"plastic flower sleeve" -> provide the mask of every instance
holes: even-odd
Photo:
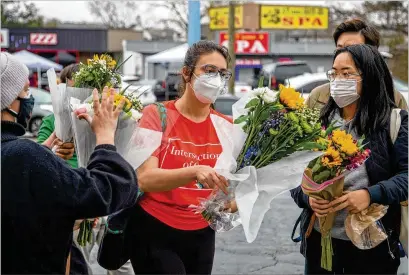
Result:
[[[55,116],[55,123],[54,121],[56,136],[64,142],[69,142],[72,140],[73,136],[71,120],[71,112],[69,106],[69,102],[66,91],[66,84],[61,84],[57,85],[57,78],[54,69],[48,69],[47,73],[51,96],[54,116]]]
[[[208,201],[202,202],[199,208],[206,208],[205,215],[213,214],[214,220],[208,219],[210,226],[218,232],[222,232],[230,230],[237,226],[241,221],[247,241],[250,243],[255,240],[265,214],[270,208],[271,201],[277,196],[299,185],[304,171],[304,167],[313,159],[322,153],[309,151],[297,152],[276,162],[259,169],[252,166],[246,166],[236,172],[237,168],[237,164],[236,159],[239,154],[247,135],[238,124],[230,124],[222,118],[215,116],[211,116],[211,118],[223,150],[214,167],[217,172],[227,178],[230,182],[229,195],[225,195],[222,191],[218,191],[216,195],[212,195]],[[235,198],[238,208],[238,213],[228,213],[221,206],[233,199]],[[239,108],[244,108],[245,104],[239,101],[238,104],[233,106],[233,113],[240,115],[245,112]]]
[[[145,160],[149,158],[156,149],[160,146],[162,137],[162,132],[139,127],[138,122],[127,114],[122,113],[118,119],[118,123],[114,141],[118,153],[122,156],[131,164],[134,169],[138,168]],[[73,110],[72,116],[73,130],[74,128],[76,149],[79,167],[86,167],[90,157],[96,145],[96,138],[89,125],[85,120],[81,120],[77,118],[77,111],[86,112],[92,117],[93,115],[93,111],[91,107],[91,96],[82,103],[77,99],[71,98],[71,106]]]
[[[89,98],[91,96],[92,96],[93,89],[89,88],[81,88],[71,87],[67,87],[66,90],[68,98],[68,99],[73,98],[79,99],[82,102]],[[92,100],[92,97],[91,98]]]
[[[235,192],[236,200],[247,241],[250,243],[255,240],[266,212],[270,209],[270,205],[273,199],[282,194],[298,186],[302,178],[305,166],[313,159],[321,154],[318,152],[306,152],[297,152],[276,162],[259,169],[253,167],[256,174],[254,177],[256,181],[247,180],[239,182]]]

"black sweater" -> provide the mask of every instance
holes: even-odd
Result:
[[[1,144],[2,200],[2,265],[1,274],[48,274],[52,273],[65,274],[66,262],[72,242],[72,234],[74,221],[78,219],[104,216],[135,204],[137,195],[137,182],[136,175],[133,169],[116,151],[115,145],[103,145],[97,146],[89,161],[87,168],[72,169],[61,159],[53,154],[48,148],[26,139],[19,139],[18,136],[24,134],[24,130],[19,124],[8,122],[2,122]]]

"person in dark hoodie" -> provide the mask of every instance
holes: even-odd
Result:
[[[8,53],[1,53],[1,147],[2,191],[2,274],[64,274],[66,270],[67,258],[71,247],[74,221],[80,219],[105,216],[135,204],[138,190],[135,170],[115,151],[114,138],[118,117],[122,109],[124,101],[117,108],[113,108],[113,95],[106,87],[102,94],[102,103],[99,103],[98,91],[94,89],[94,116],[92,120],[85,114],[80,117],[88,121],[96,136],[96,147],[90,158],[87,168],[72,169],[64,160],[52,153],[50,149],[56,136],[52,135],[41,145],[27,139],[18,138],[25,133],[25,127],[32,111],[35,99],[29,94],[28,68]]]

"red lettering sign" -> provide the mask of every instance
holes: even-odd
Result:
[[[235,34],[235,54],[267,54],[269,51],[269,34],[266,32],[241,32]],[[228,34],[225,32],[220,32],[220,38],[219,43],[224,46],[228,47]]]
[[[56,33],[31,33],[30,36],[30,44],[33,45],[57,45],[58,42]]]

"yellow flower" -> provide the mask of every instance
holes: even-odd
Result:
[[[104,54],[100,57],[101,60],[105,60],[108,67],[112,69],[116,66],[116,62],[110,55]]]
[[[95,61],[99,61],[99,58],[97,54],[94,54],[93,60]]]
[[[351,156],[355,155],[358,151],[358,147],[355,143],[351,143],[347,142],[342,144],[340,150],[349,156]]]
[[[327,151],[326,151],[321,159],[322,164],[327,167],[332,168],[335,166],[340,166],[342,163],[342,159],[339,152],[333,147],[328,147]]]
[[[333,131],[332,141],[340,147],[341,152],[345,153],[346,155],[351,156],[355,154],[359,151],[359,149],[352,136],[353,135],[348,134],[344,131],[338,129],[338,130]]]
[[[290,87],[285,87],[282,85],[279,86],[280,94],[280,101],[286,106],[292,109],[297,109],[301,108],[304,104],[304,100],[300,93],[299,93],[294,89]]]
[[[114,97],[114,106],[118,106],[122,99],[124,98],[125,100],[125,104],[123,108],[125,110],[129,110],[132,106],[132,105],[129,99],[124,96],[119,94],[115,94]]]

